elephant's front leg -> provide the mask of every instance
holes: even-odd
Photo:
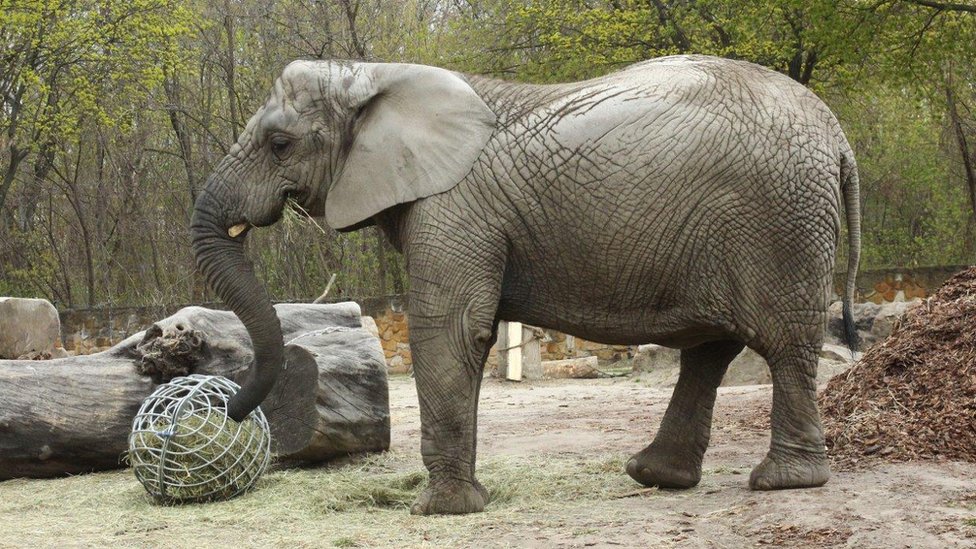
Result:
[[[442,287],[440,292],[411,291],[410,302],[411,344],[420,409],[423,461],[429,472],[429,485],[412,506],[412,514],[460,514],[482,511],[488,500],[488,493],[475,477],[477,403],[484,363],[494,339],[494,320],[499,293],[481,288],[458,295]]]

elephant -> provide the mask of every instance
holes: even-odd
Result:
[[[482,511],[490,494],[475,478],[477,404],[485,363],[500,321],[519,321],[607,344],[657,344],[680,349],[680,375],[654,440],[626,463],[626,472],[641,484],[673,489],[691,488],[700,481],[717,389],[730,361],[747,345],[767,360],[773,383],[770,447],[748,480],[752,490],[820,487],[831,475],[815,396],[817,359],[824,337],[843,207],[849,232],[844,310],[850,347],[856,346],[850,312],[860,249],[859,185],[854,154],[835,116],[814,93],[780,73],[743,61],[703,56],[671,56],[644,61],[592,80],[548,85],[517,83],[424,65],[300,59],[285,66],[271,93],[200,190],[190,223],[195,262],[214,291],[242,320],[254,345],[253,374],[228,404],[228,414],[239,421],[263,401],[283,364],[283,340],[267,291],[256,278],[243,246],[250,229],[276,223],[287,206],[324,219],[339,232],[375,225],[405,258],[411,345],[421,418],[421,452],[430,482],[410,508],[413,514],[457,514]]]

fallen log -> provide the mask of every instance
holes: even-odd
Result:
[[[542,362],[543,379],[593,379],[601,377],[601,373],[598,369],[598,358],[594,356],[587,356],[561,360],[547,361]]]
[[[222,375],[242,384],[251,372],[252,352],[246,330],[233,313],[190,306],[102,353],[46,361],[0,360],[0,480],[21,477],[47,477],[122,467],[133,416],[157,384],[191,373]],[[269,397],[261,404],[271,426],[274,450],[282,460],[320,461],[344,454],[386,450],[389,446],[390,428],[386,367],[379,341],[361,327],[359,306],[352,302],[328,305],[277,304],[286,346],[286,365]]]

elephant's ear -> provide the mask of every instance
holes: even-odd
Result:
[[[344,229],[360,223],[390,207],[447,191],[459,183],[468,173],[493,132],[495,124],[494,114],[463,78],[452,72],[434,67],[404,64],[358,64],[354,67],[352,80],[341,83],[348,90],[353,108],[358,112],[347,154],[328,192],[325,211],[327,223],[335,229]]]

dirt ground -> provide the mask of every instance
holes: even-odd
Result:
[[[771,385],[722,388],[716,405],[711,443],[705,459],[703,480],[698,487],[687,491],[650,491],[646,493],[558,511],[547,520],[556,525],[523,531],[506,529],[501,523],[492,536],[495,542],[520,546],[729,547],[762,546],[811,547],[976,547],[976,465],[965,463],[881,464],[862,471],[837,471],[823,488],[774,492],[751,492],[747,486],[748,474],[766,453],[770,433],[755,420],[757,410],[769,410]],[[500,456],[518,456],[528,459],[543,452],[584,457],[614,453],[626,458],[648,443],[667,407],[671,389],[650,388],[627,378],[607,380],[518,383],[485,380],[479,412],[479,460]],[[393,387],[395,445],[409,452],[419,452],[419,423],[413,410],[416,396],[412,385],[398,381]]]
[[[485,513],[460,517],[411,517],[405,508],[420,488],[419,423],[416,393],[411,379],[397,376],[391,380],[393,446],[390,453],[313,470],[284,470],[268,474],[256,491],[229,502],[181,507],[161,507],[150,504],[131,474],[125,471],[43,481],[20,480],[0,483],[0,546],[21,547],[126,546],[223,547],[721,547],[976,547],[976,465],[965,463],[877,464],[859,471],[837,471],[823,488],[776,492],[749,492],[748,473],[764,454],[770,437],[756,411],[769,410],[770,386],[721,388],[702,484],[688,491],[645,490],[625,476],[625,459],[648,443],[666,408],[671,392],[630,378],[513,383],[486,378],[479,413],[479,477],[494,496]],[[394,484],[398,488],[388,493],[376,487]]]

